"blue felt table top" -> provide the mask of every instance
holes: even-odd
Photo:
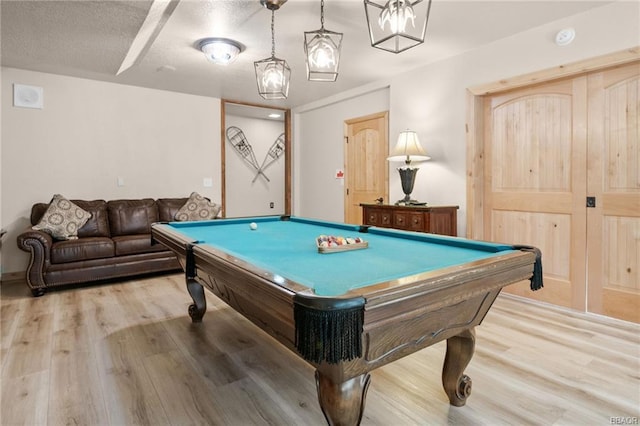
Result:
[[[317,295],[336,296],[353,289],[491,257],[513,251],[512,246],[436,235],[377,228],[370,228],[368,233],[358,232],[359,226],[292,217],[287,221],[275,216],[195,222],[173,222],[168,225],[185,237],[204,245],[209,245],[258,267],[313,289]],[[331,235],[347,237],[359,237],[368,242],[368,248],[334,253],[318,253],[315,239],[320,235]],[[249,225],[253,221],[259,226],[256,230],[251,230]]]

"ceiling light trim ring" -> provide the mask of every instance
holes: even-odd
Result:
[[[197,48],[204,53],[208,60],[213,63],[226,65],[234,61],[241,52],[245,50],[245,46],[237,41],[231,39],[219,37],[210,37],[199,40],[197,43]],[[222,55],[217,57],[216,54]]]

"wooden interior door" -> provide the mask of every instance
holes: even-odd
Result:
[[[375,114],[345,121],[345,223],[362,224],[362,214],[361,203],[374,203],[376,199],[381,198],[388,203],[388,165],[386,159],[388,155],[389,144],[388,139],[388,111]]]
[[[630,65],[590,74],[588,80],[589,93],[588,102],[589,130],[588,135],[588,195],[594,197],[595,207],[587,209],[588,239],[588,311],[640,323],[640,121],[640,61]]]
[[[542,250],[545,286],[543,291],[531,292],[527,281],[507,287],[504,291],[580,310],[585,310],[585,271],[586,221],[585,205],[586,189],[586,76],[542,85],[486,97],[484,108],[485,149],[484,190],[484,238],[505,243],[534,245]]]

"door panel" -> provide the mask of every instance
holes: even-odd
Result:
[[[571,113],[571,93],[563,94],[544,93],[538,94],[525,93],[504,103],[493,106],[493,173],[492,186],[494,192],[517,191],[551,192],[555,191],[566,192],[571,191]]]
[[[345,156],[345,223],[362,224],[362,212],[360,204],[365,203],[370,204],[381,197],[388,202],[388,167],[386,159],[388,155],[388,113],[386,112],[345,121],[345,133],[346,137]]]
[[[584,210],[586,191],[586,104],[586,77],[583,77],[510,92],[485,98],[485,197],[484,232],[485,238],[506,243],[534,245],[542,250],[545,279],[545,290],[533,293],[525,282],[507,287],[504,291],[576,309],[585,309],[585,268],[586,222]]]
[[[640,323],[640,216],[640,62],[626,66],[591,74],[588,79],[589,91],[589,131],[588,194],[596,198],[596,207],[588,209],[587,216],[589,233],[588,256],[588,311]]]
[[[516,242],[521,241],[539,248],[543,254],[544,288],[542,292],[531,292],[528,281],[503,289],[512,294],[528,297],[544,292],[546,296],[544,300],[551,301],[555,304],[570,307],[572,293],[571,272],[570,268],[571,262],[570,256],[571,250],[571,215],[563,214],[513,211],[494,209],[492,220],[494,227],[492,239],[496,241]]]

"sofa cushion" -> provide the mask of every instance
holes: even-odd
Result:
[[[163,199],[158,199],[156,202],[158,208],[159,220],[161,222],[170,222],[175,221],[175,216],[179,209],[187,202],[188,198],[167,198]]]
[[[109,237],[110,235],[106,201],[102,200],[84,201],[86,200],[71,200],[72,202],[91,214],[91,218],[78,230],[78,237]],[[42,218],[49,207],[49,203],[37,203],[32,206],[30,220],[32,225],[36,225]],[[187,200],[185,197],[183,202],[180,206]]]
[[[178,211],[175,216],[175,221],[186,221],[209,220],[216,218],[220,210],[220,206],[219,206],[196,192],[193,192],[185,204]]]
[[[115,253],[113,241],[109,238],[105,237],[88,237],[86,238],[56,242],[51,249],[51,263],[56,264],[113,257]]]
[[[158,221],[158,211],[156,203],[153,199],[141,199],[137,200],[115,200],[107,202],[109,222],[112,237],[125,235],[150,234],[151,230],[151,224]]]
[[[115,246],[115,252],[116,256],[119,256],[168,250],[161,244],[152,244],[151,234],[140,234],[138,235],[130,235],[113,237],[113,241]]]
[[[63,240],[76,239],[78,236],[78,229],[82,227],[90,218],[91,214],[69,200],[59,194],[55,194],[46,211],[38,223],[32,229],[43,231],[49,233],[53,238]]]
[[[109,223],[108,218],[107,205],[106,201],[102,200],[84,201],[86,200],[71,200],[76,204],[83,209],[91,213],[91,218],[87,221],[85,225],[78,230],[78,238],[91,237],[110,237]]]

